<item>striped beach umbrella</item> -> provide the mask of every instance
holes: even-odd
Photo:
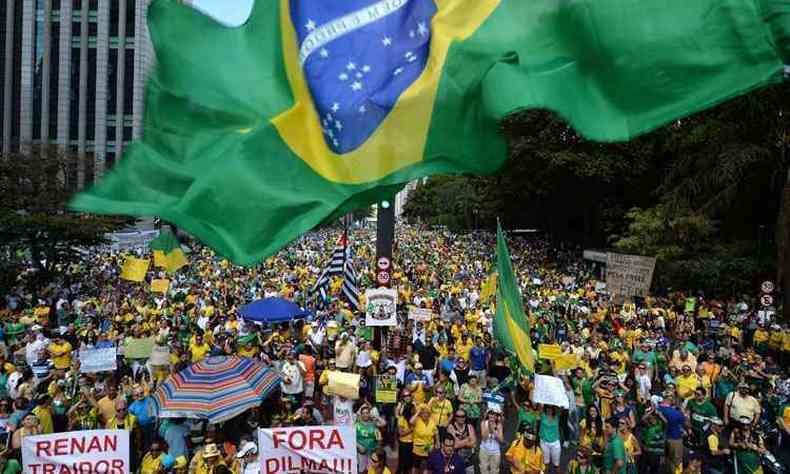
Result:
[[[280,385],[281,377],[277,371],[263,366],[258,360],[233,356],[220,356],[207,358],[175,374],[171,375],[153,393],[155,415],[162,418],[193,418],[206,419],[210,423],[218,423],[229,419],[251,408],[258,406]]]

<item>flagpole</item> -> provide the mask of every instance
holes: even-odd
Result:
[[[376,247],[377,251],[376,268],[376,280],[373,285],[378,288],[390,288],[392,284],[391,280],[394,273],[392,259],[395,217],[393,202],[389,198],[379,202],[377,208],[377,234]],[[380,351],[384,345],[385,334],[379,327],[375,327],[374,339],[375,347]]]

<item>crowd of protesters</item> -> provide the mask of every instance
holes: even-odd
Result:
[[[495,263],[495,235],[488,233],[457,234],[402,226],[397,230],[392,285],[399,293],[398,326],[383,328],[365,327],[365,316],[342,297],[340,278],[333,280],[327,300],[317,301],[311,289],[330,256],[338,232],[312,232],[254,268],[237,267],[195,243],[187,266],[168,276],[152,270],[147,279],[165,276],[172,282],[166,294],[153,293],[147,283],[126,282],[119,277],[124,253],[110,248],[94,249],[86,263],[59,269],[63,280],[32,295],[22,288],[1,297],[0,384],[1,474],[21,473],[20,446],[27,435],[106,428],[130,431],[132,465],[136,473],[259,473],[256,429],[283,426],[352,424],[356,429],[359,473],[539,473],[608,474],[701,472],[750,474],[762,472],[766,454],[790,452],[790,378],[790,328],[777,324],[775,313],[760,308],[755,294],[714,300],[702,294],[654,292],[663,296],[621,300],[610,296],[599,276],[582,261],[580,250],[560,250],[539,239],[510,238],[509,245],[530,323],[537,364],[533,374],[518,366],[492,335],[496,299],[481,294]],[[168,376],[204,358],[229,354],[257,359],[282,373],[281,389],[261,406],[217,426],[198,419],[157,418],[150,395]],[[314,309],[313,319],[261,327],[241,320],[237,310],[245,303],[275,295]],[[350,238],[361,291],[373,286],[375,259],[372,231],[355,230]],[[570,410],[533,403],[534,373],[561,377],[571,404]],[[150,336],[170,348],[170,363],[162,366],[123,356],[123,341]],[[118,370],[89,374],[80,372],[79,349],[118,347]],[[358,397],[344,398],[327,391],[328,371],[360,373]],[[539,344],[559,344],[563,354],[575,354],[578,367],[559,370],[536,352]],[[377,401],[376,384],[385,373],[397,380],[398,397],[393,404]],[[409,306],[433,310],[430,322],[409,320]]]

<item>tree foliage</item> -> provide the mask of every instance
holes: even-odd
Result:
[[[0,285],[12,285],[18,282],[19,272],[28,267],[27,260],[35,270],[26,283],[34,290],[53,279],[64,266],[82,261],[85,248],[106,243],[104,235],[129,223],[129,219],[72,213],[66,209],[66,204],[76,189],[75,171],[80,158],[53,147],[33,147],[27,146],[22,152],[0,155],[0,193],[4,197],[0,202],[0,251],[3,263]]]
[[[666,126],[626,143],[597,143],[586,140],[555,115],[546,111],[524,111],[512,115],[502,122],[502,131],[509,143],[510,156],[500,172],[491,177],[434,177],[419,187],[406,204],[406,218],[463,229],[475,226],[466,209],[471,209],[479,225],[491,228],[498,216],[507,227],[533,227],[542,229],[558,240],[571,241],[587,247],[612,248],[659,258],[657,280],[679,289],[718,285],[722,288],[743,288],[757,272],[772,271],[771,252],[776,249],[782,254],[781,238],[778,246],[770,236],[786,227],[779,209],[790,158],[786,150],[790,142],[790,84],[785,83],[751,93]]]

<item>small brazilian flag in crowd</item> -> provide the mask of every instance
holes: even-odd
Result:
[[[165,269],[167,272],[171,273],[176,271],[188,263],[186,256],[180,246],[179,242],[173,233],[168,230],[162,230],[157,238],[153,240],[149,243],[149,248],[153,251],[154,259],[154,266]]]
[[[508,247],[500,225],[498,223],[497,236],[497,266],[498,278],[496,312],[493,324],[494,334],[498,342],[509,352],[516,357],[521,366],[534,372],[534,357],[530,335],[530,326],[528,318],[524,310],[521,294],[513,271]]]
[[[125,259],[122,267],[121,278],[130,281],[141,282],[144,280],[150,264],[150,259],[142,259],[130,256]]]
[[[491,174],[501,167],[509,154],[498,124],[506,114],[525,108],[552,109],[584,136],[599,141],[622,141],[756,88],[783,80],[785,65],[790,63],[790,0],[257,0],[243,25],[229,28],[179,0],[154,0],[148,8],[148,24],[158,60],[147,86],[143,135],[99,182],[72,202],[71,207],[89,212],[161,217],[196,236],[238,264],[255,264],[323,221],[391,196],[407,182],[434,174]]]

